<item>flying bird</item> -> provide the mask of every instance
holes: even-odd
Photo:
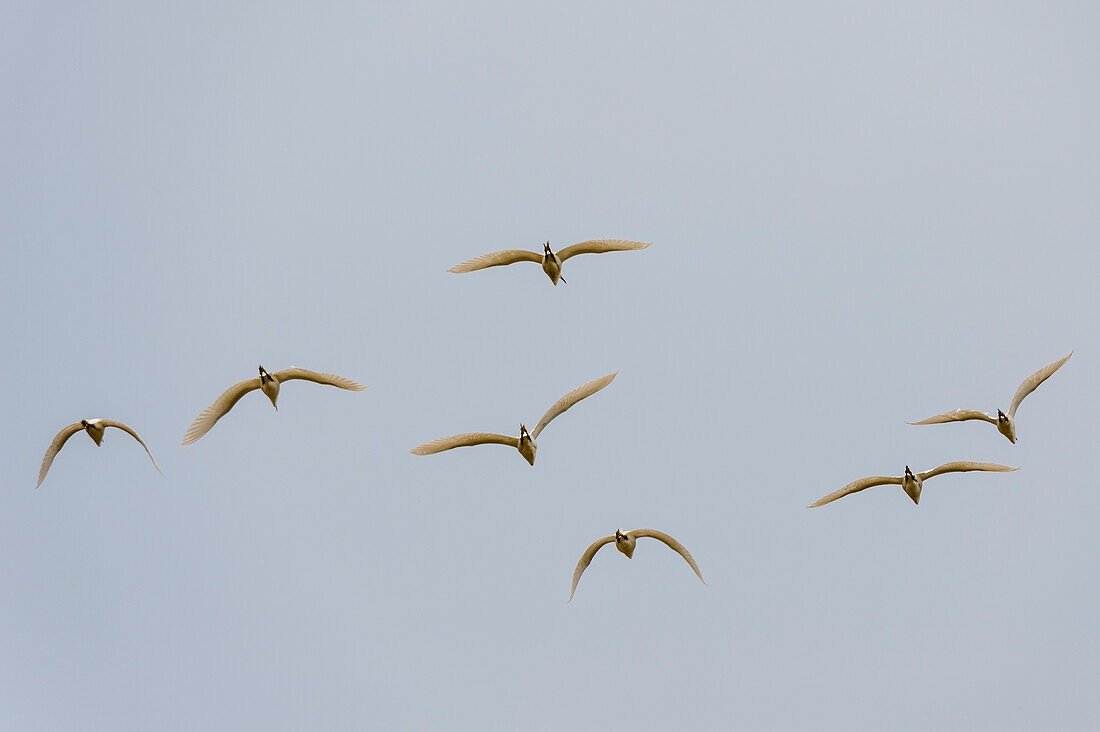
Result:
[[[196,417],[185,434],[182,444],[186,445],[197,441],[247,393],[259,389],[269,398],[276,410],[281,382],[298,379],[360,392],[368,387],[338,375],[316,372],[300,368],[291,368],[273,373],[268,372],[260,364],[258,377],[242,381],[230,387]]]
[[[449,272],[464,273],[496,266],[501,266],[527,261],[541,264],[544,271],[556,287],[559,280],[566,282],[561,276],[562,263],[575,255],[646,249],[652,244],[626,240],[601,239],[586,241],[568,246],[554,253],[547,241],[542,254],[526,250],[515,249],[498,251],[473,258],[450,268]]]
[[[1002,472],[1014,471],[1018,469],[991,463],[982,463],[963,461],[957,461],[942,465],[932,470],[914,474],[907,465],[903,477],[868,477],[853,482],[811,504],[808,508],[819,507],[851,494],[856,493],[870,487],[884,485],[901,485],[915,504],[919,504],[923,482],[930,478],[947,473],[956,472],[985,471]]]
[[[42,484],[54,459],[69,438],[81,430],[85,430],[98,447],[100,446],[107,427],[115,427],[128,433],[145,449],[157,471],[163,475],[147,446],[135,431],[127,425],[117,421],[102,419],[82,419],[80,422],[67,426],[56,435],[45,454],[41,464],[39,477],[36,488]]]
[[[706,584],[696,563],[689,551],[675,539],[664,533],[651,529],[638,529],[627,532],[617,529],[614,535],[602,538],[591,544],[582,555],[573,574],[571,590],[569,601],[571,601],[579,581],[582,575],[600,548],[607,544],[614,542],[617,549],[631,559],[638,538],[648,537],[657,539],[682,556],[702,582]]]
[[[958,409],[908,424],[923,425],[972,420],[982,420],[995,425],[1000,433],[1015,444],[1016,440],[1016,429],[1014,415],[1022,400],[1052,375],[1074,354],[1072,350],[1067,356],[1042,368],[1031,375],[1021,383],[1012,400],[1007,414],[998,409],[997,418],[976,410]]]
[[[618,371],[584,384],[565,395],[552,405],[530,433],[524,425],[520,424],[520,436],[516,438],[498,434],[481,432],[465,433],[437,439],[413,448],[410,452],[417,455],[428,455],[460,447],[484,444],[501,444],[514,447],[533,467],[537,448],[536,441],[541,433],[552,420],[580,401],[604,388],[613,381]]]

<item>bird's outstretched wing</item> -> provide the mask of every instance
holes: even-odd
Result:
[[[957,409],[949,412],[924,419],[920,421],[907,423],[913,425],[925,425],[972,420],[982,420],[993,424],[997,424],[997,419],[983,412],[975,410]]]
[[[148,448],[144,442],[136,432],[126,424],[113,420],[104,419],[99,422],[106,427],[115,427],[124,431],[131,435],[134,439],[138,441],[145,450],[153,463],[158,473],[163,474]]]
[[[519,443],[518,438],[492,433],[473,432],[444,437],[425,443],[409,451],[413,454],[420,455],[428,455],[460,447],[484,444],[501,444],[511,446],[518,449]]]
[[[615,540],[614,534],[600,539],[591,544],[582,555],[577,564],[572,578],[571,591],[569,601],[572,599],[579,581],[584,571],[588,567],[597,551],[603,546],[609,543],[613,543]]]
[[[983,471],[1004,472],[1014,471],[1018,469],[998,464],[963,461],[955,461],[940,466],[934,469],[918,474],[921,480],[925,481],[932,477],[947,473],[956,472]]]
[[[348,390],[358,391],[365,390],[367,386],[359,384],[350,379],[334,374],[317,372],[306,369],[294,367],[276,372],[272,375],[281,383],[293,379],[305,380],[324,385],[329,385]]]
[[[260,388],[260,381],[258,377],[237,383],[225,391],[210,405],[197,416],[188,429],[182,442],[183,445],[188,445],[198,440],[212,428],[216,422],[230,410],[246,393]]]
[[[542,264],[543,256],[537,253],[526,250],[512,249],[498,251],[473,258],[452,267],[448,271],[454,273],[464,273],[496,266],[508,265],[519,262],[528,261]]]
[[[532,439],[537,441],[539,435],[551,421],[580,401],[604,388],[614,380],[618,372],[613,373],[586,383],[562,397],[550,407],[530,434]]]
[[[1021,383],[1012,399],[1008,412],[1008,417],[1014,417],[1016,411],[1022,400],[1032,392],[1063,365],[1073,354],[1073,350],[1067,356],[1042,368],[1031,375]]]
[[[647,248],[652,244],[626,240],[604,239],[580,242],[566,247],[557,252],[558,257],[563,262],[571,257],[582,254],[594,254],[618,251],[638,250]]]
[[[820,507],[853,493],[858,492],[870,487],[882,485],[903,485],[903,480],[899,477],[887,477],[875,476],[857,480],[809,505],[808,508]]]
[[[681,544],[672,537],[662,532],[651,529],[637,529],[627,533],[634,538],[648,537],[654,538],[662,542],[682,556],[687,562],[702,582],[706,584],[696,563],[689,551]]]
[[[55,437],[46,452],[42,461],[38,481],[36,488],[40,486],[44,479],[55,457],[68,439],[83,428],[82,424],[78,422],[63,428]]]

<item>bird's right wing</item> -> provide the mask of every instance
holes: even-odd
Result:
[[[36,488],[40,486],[44,479],[55,457],[68,439],[73,435],[83,429],[82,424],[78,422],[63,428],[55,437],[45,454],[41,464],[39,477]]]
[[[957,409],[949,412],[924,419],[920,421],[907,423],[913,425],[925,425],[972,420],[982,420],[996,425],[998,420],[985,413],[975,410]]]
[[[1000,472],[1008,472],[1017,470],[1017,468],[1010,467],[998,464],[973,462],[967,461],[955,461],[940,466],[934,469],[918,474],[922,481],[943,474],[953,472],[985,471]]]
[[[158,473],[163,474],[147,446],[137,433],[126,424],[113,420],[104,419],[100,421],[105,427],[112,426],[122,430],[131,435],[134,439],[138,441],[145,450],[153,463]]]
[[[199,439],[247,393],[260,388],[261,383],[258,377],[237,383],[229,388],[197,416],[188,429],[183,440],[182,445],[191,444]]]
[[[581,254],[593,254],[620,251],[640,250],[648,247],[652,244],[626,240],[603,239],[601,240],[589,240],[568,246],[557,252],[558,258],[562,261]]]
[[[882,485],[903,485],[903,480],[899,477],[885,477],[875,476],[857,480],[834,492],[820,499],[816,502],[808,506],[810,508],[819,507],[839,499],[853,493],[858,492],[870,487]]]
[[[543,259],[542,255],[526,250],[511,249],[499,251],[475,257],[452,267],[448,271],[454,273],[465,273],[490,267],[508,265],[519,262],[528,261],[542,264]]]
[[[555,402],[543,416],[530,434],[532,439],[537,441],[539,435],[552,420],[582,400],[604,388],[614,380],[618,371],[600,378],[590,381],[573,390]]]
[[[651,529],[637,529],[627,533],[636,539],[643,537],[647,537],[654,538],[664,543],[683,557],[691,567],[702,582],[706,584],[696,563],[689,551],[681,544],[672,537],[662,532]]]
[[[1042,368],[1031,375],[1021,383],[1016,392],[1009,407],[1008,416],[1013,417],[1020,403],[1028,395],[1032,392],[1063,365],[1073,354],[1073,350],[1067,356]]]
[[[518,438],[492,433],[473,432],[475,433],[466,433],[440,438],[423,444],[410,450],[411,454],[422,455],[428,455],[460,447],[484,444],[501,444],[511,446],[518,449],[519,443]]]
[[[571,593],[568,602],[572,599],[579,581],[584,571],[588,567],[597,551],[603,546],[609,543],[613,543],[615,539],[614,535],[598,539],[585,550],[577,564],[572,578]]]

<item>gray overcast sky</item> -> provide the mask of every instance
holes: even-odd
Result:
[[[1095,479],[1097,384],[1100,13],[1093,3],[758,3],[659,7],[641,4],[207,3],[9,3],[0,13],[0,214],[5,398],[0,519],[0,729],[504,729],[1085,728],[1100,715],[1100,608]],[[261,395],[249,395],[198,444],[179,446],[189,422],[228,385],[253,375],[257,364],[334,371],[371,386],[361,394],[290,383],[276,413]],[[512,433],[578,384],[617,369],[616,382],[547,428],[533,469],[513,451],[489,446],[415,458],[407,450],[434,437],[475,429]],[[655,242],[647,251],[572,259],[557,289],[534,264],[453,276],[446,268],[487,251],[607,237]],[[959,459],[1007,462],[1020,472],[938,477],[915,507],[898,487],[877,488],[811,512],[804,506],[854,479]],[[983,423],[917,428],[904,423],[956,407],[1004,409],[1023,377],[1074,349],[1077,355],[1020,408],[1017,446]],[[609,548],[597,556],[568,605],[570,573],[586,545],[618,527],[664,529],[691,549],[710,587],[658,542],[642,541],[632,561]],[[101,448],[77,434],[34,491],[40,457],[61,426],[96,415],[128,421],[146,440],[168,477],[160,478],[132,439],[110,431]]]

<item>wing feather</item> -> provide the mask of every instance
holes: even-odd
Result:
[[[701,581],[706,584],[696,563],[689,551],[681,544],[672,537],[662,532],[651,529],[637,529],[627,533],[636,539],[643,537],[654,538],[662,542],[682,556],[687,562]]]
[[[582,254],[595,254],[616,251],[623,251],[638,250],[647,248],[652,244],[634,241],[613,239],[601,239],[581,242],[564,248],[557,252],[558,257],[563,262],[571,257]]]
[[[454,273],[464,273],[483,269],[495,266],[501,266],[526,261],[542,264],[543,255],[526,250],[512,249],[510,250],[503,250],[483,255],[470,259],[452,267],[448,271]]]
[[[940,466],[934,469],[918,474],[922,482],[930,478],[947,473],[956,472],[983,471],[1004,472],[1014,471],[1018,469],[998,464],[963,461],[955,461]]]
[[[519,443],[518,438],[492,433],[472,432],[439,438],[414,448],[410,452],[417,455],[428,455],[460,447],[471,446],[483,444],[499,444],[511,446],[518,449]]]
[[[63,428],[55,437],[46,452],[42,461],[37,485],[36,488],[40,486],[44,479],[56,455],[71,436],[83,429],[82,424],[78,422]]]
[[[105,419],[100,421],[105,427],[109,426],[118,428],[130,434],[146,451],[158,473],[163,474],[147,446],[137,433],[126,424],[113,420],[107,420]]]
[[[913,425],[925,425],[972,420],[982,420],[993,424],[997,424],[997,419],[983,412],[973,410],[961,409],[957,409],[952,411],[924,419],[920,421],[907,423]]]
[[[882,485],[903,485],[903,480],[899,477],[889,477],[875,476],[857,480],[809,505],[808,508],[820,507],[853,493],[858,492],[870,487]]]
[[[181,444],[186,445],[195,442],[208,432],[220,418],[226,414],[246,393],[260,388],[260,380],[259,377],[239,382],[225,391],[210,405],[197,416],[188,429]]]
[[[594,542],[585,550],[577,564],[572,578],[571,593],[568,601],[571,601],[582,574],[589,565],[597,552],[602,546],[615,541],[614,535],[602,538]]]
[[[294,367],[273,373],[273,375],[280,383],[290,380],[305,380],[324,385],[331,385],[343,389],[357,391],[362,391],[368,387],[347,378],[334,374],[317,372],[306,369]]]
[[[1014,416],[1020,402],[1054,373],[1073,355],[1073,350],[1067,356],[1044,367],[1034,373],[1024,380],[1018,388],[1013,398],[1009,408],[1008,415],[1010,418]]]
[[[544,415],[531,433],[532,439],[537,441],[539,435],[551,421],[580,401],[604,388],[614,380],[618,372],[613,373],[586,383],[570,392],[554,403]]]

